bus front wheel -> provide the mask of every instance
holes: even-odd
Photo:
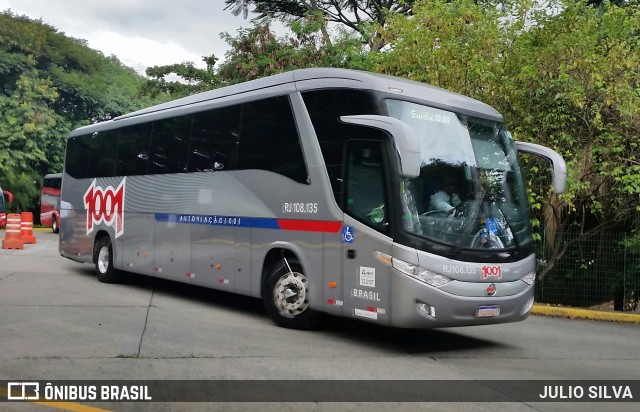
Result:
[[[108,236],[102,236],[96,242],[94,248],[94,256],[95,268],[98,280],[103,283],[117,283],[119,280],[119,271],[114,268],[113,263],[113,256],[111,240]]]
[[[309,283],[307,278],[304,274],[300,265],[296,260],[284,258],[275,264],[263,285],[262,294],[266,311],[273,321],[279,326],[294,329],[309,329],[315,325],[320,315],[309,307]]]
[[[59,233],[59,228],[57,222],[57,218],[54,214],[52,217],[52,232],[56,234]]]

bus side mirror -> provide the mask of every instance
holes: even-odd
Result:
[[[369,127],[379,129],[387,132],[391,135],[400,158],[402,176],[410,178],[418,177],[420,173],[421,156],[419,140],[415,133],[414,129],[402,121],[391,117],[376,115],[354,115],[350,116],[341,116],[340,120],[344,123]]]
[[[8,199],[7,200],[8,203],[12,203],[13,201],[13,194],[11,192],[4,190],[3,189],[2,194],[7,196]]]
[[[515,144],[518,151],[534,155],[546,159],[552,163],[553,171],[553,182],[555,193],[563,193],[566,188],[567,169],[566,164],[562,156],[553,150],[547,147],[532,143],[517,141]]]

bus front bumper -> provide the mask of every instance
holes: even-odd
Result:
[[[391,325],[399,327],[412,328],[432,328],[481,325],[514,322],[524,320],[530,312],[534,301],[534,285],[527,285],[521,292],[507,296],[500,296],[501,283],[494,284],[498,292],[495,296],[463,296],[452,294],[410,278],[399,273],[394,273],[392,280],[395,299],[393,300]],[[490,285],[482,283],[484,289]]]

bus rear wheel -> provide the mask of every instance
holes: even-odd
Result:
[[[296,260],[283,258],[272,269],[263,285],[262,294],[266,311],[273,321],[279,326],[294,329],[311,329],[317,322],[320,314],[309,307],[309,283],[307,278],[304,274],[300,265]]]
[[[117,283],[120,278],[120,272],[113,267],[113,257],[112,244],[109,236],[103,236],[96,241],[94,247],[94,256],[95,268],[98,280],[103,283]]]
[[[52,216],[52,232],[56,234],[59,233],[59,228],[57,222],[57,218],[54,214],[54,216]]]

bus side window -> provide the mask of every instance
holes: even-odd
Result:
[[[122,128],[118,143],[117,160],[115,174],[116,176],[145,175],[147,171],[150,144],[151,126],[150,122],[133,126]]]
[[[182,173],[186,172],[189,141],[191,130],[192,116],[181,116],[178,117],[160,120],[153,123],[153,128],[151,142],[151,151],[148,169],[148,174]]]
[[[281,96],[247,103],[243,105],[243,110],[238,161],[238,169],[261,169],[280,174],[300,183],[308,183],[308,174],[301,145],[289,100],[287,96]]]
[[[381,143],[374,141],[350,141],[347,146],[346,161],[346,212],[353,217],[373,228],[384,233],[388,233],[388,211],[386,205],[384,170],[382,155]]]
[[[241,107],[238,105],[201,112],[194,115],[189,151],[188,166],[188,172],[226,170],[232,170],[236,169],[236,163]]]
[[[108,177],[113,176],[116,162],[116,157],[118,142],[119,130],[108,131],[96,133],[91,137],[89,161],[88,174],[92,177]]]
[[[80,179],[89,177],[88,170],[88,164],[90,152],[91,135],[82,135],[69,138],[67,142],[65,166],[66,173],[75,178]]]

